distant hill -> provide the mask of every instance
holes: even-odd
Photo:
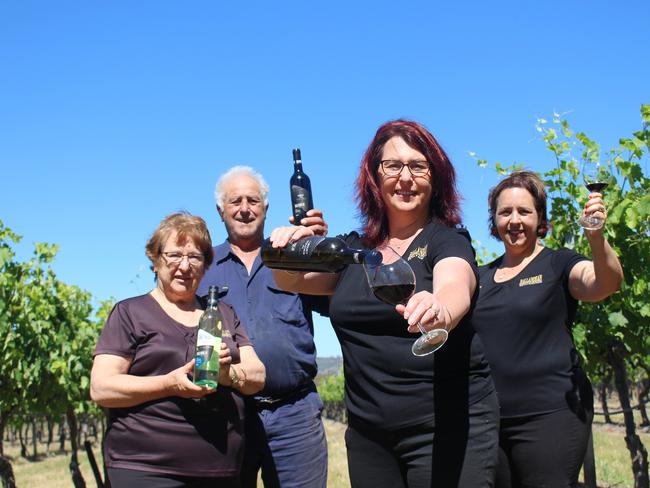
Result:
[[[342,370],[343,365],[343,361],[341,357],[317,357],[318,372],[318,376],[322,376],[333,375],[339,374]]]

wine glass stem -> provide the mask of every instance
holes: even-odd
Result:
[[[419,323],[418,321],[417,326],[422,335],[426,335],[427,334],[427,330],[424,328],[420,322]]]

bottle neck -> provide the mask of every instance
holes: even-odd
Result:
[[[207,304],[207,308],[211,309],[218,308],[218,291],[214,291],[210,290],[210,292],[208,296]]]
[[[297,173],[302,173],[302,163],[300,162],[294,161],[294,171]]]

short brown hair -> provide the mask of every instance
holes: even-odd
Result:
[[[497,201],[502,191],[511,188],[521,188],[527,190],[532,196],[536,210],[540,218],[540,220],[537,230],[538,237],[545,237],[549,229],[549,224],[547,216],[547,196],[544,184],[540,177],[532,171],[523,170],[514,172],[500,181],[495,187],[490,190],[488,198],[489,214],[489,229],[492,236],[499,240],[501,240],[498,234],[496,225],[495,216],[497,208]]]
[[[200,250],[204,258],[204,266],[206,269],[211,265],[214,256],[211,239],[206,223],[201,217],[192,215],[186,212],[176,212],[165,217],[160,223],[149,239],[145,247],[146,255],[154,265],[160,259],[163,246],[171,233],[175,231],[179,242],[184,242],[188,239],[192,240]]]

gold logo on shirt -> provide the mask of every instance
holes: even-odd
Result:
[[[222,334],[222,338],[231,338],[232,336],[229,330],[225,329],[227,330],[223,330]]]
[[[427,254],[428,244],[423,247],[419,247],[411,252],[408,257],[407,261],[411,260],[413,257],[417,257],[418,259],[423,260],[426,256]]]
[[[544,275],[540,274],[535,276],[520,279],[519,286],[520,287],[532,285],[541,284],[543,281],[543,276]]]

